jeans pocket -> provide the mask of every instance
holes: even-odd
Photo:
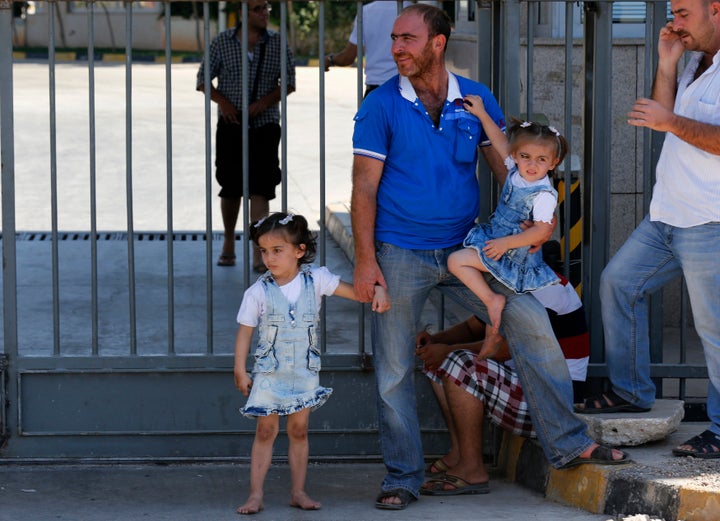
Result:
[[[308,327],[308,338],[309,344],[307,364],[308,370],[315,373],[319,371],[321,367],[321,355],[317,340],[317,333],[314,326]]]
[[[278,368],[278,362],[276,357],[274,348],[275,338],[277,334],[277,326],[268,326],[265,338],[261,339],[255,353],[255,363],[254,372],[263,373],[272,373]]]
[[[380,241],[375,241],[376,259],[380,260],[390,252],[392,245],[388,243]]]

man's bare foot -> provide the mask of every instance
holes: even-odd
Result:
[[[500,334],[488,328],[488,333],[484,340],[481,348],[476,357],[478,361],[486,360],[486,359],[494,357],[499,350],[504,340]]]
[[[298,492],[293,492],[291,495],[290,506],[302,509],[303,510],[319,510],[321,507],[321,503],[313,500],[303,490]]]
[[[485,302],[487,307],[490,323],[490,327],[488,328],[488,332],[498,334],[501,321],[501,315],[506,303],[506,297],[501,294],[496,294],[487,302]]]
[[[256,496],[251,494],[246,501],[242,506],[238,507],[237,512],[239,514],[248,515],[255,514],[262,510],[263,510],[264,506],[262,496]]]

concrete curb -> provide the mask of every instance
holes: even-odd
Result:
[[[620,466],[604,465],[583,465],[573,469],[563,470],[554,469],[549,465],[539,444],[536,440],[504,433],[499,459],[499,470],[510,480],[542,494],[549,499],[594,513],[613,515],[624,514],[649,513],[667,520],[708,521],[720,519],[720,496],[716,490],[698,488],[682,479],[669,479],[653,468],[638,462]]]

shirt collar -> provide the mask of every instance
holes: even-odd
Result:
[[[453,73],[446,69],[448,77],[447,101],[453,102],[456,99],[461,99],[462,97],[457,78]],[[411,102],[415,102],[417,98],[417,95],[409,79],[404,76],[400,76],[399,87],[401,96]]]

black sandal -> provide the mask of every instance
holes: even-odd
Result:
[[[379,509],[394,510],[403,510],[412,502],[416,501],[418,499],[407,490],[402,488],[397,488],[386,491],[382,491],[376,498],[375,507]],[[381,500],[392,497],[397,497],[400,501],[400,503],[386,503]]]
[[[684,443],[672,450],[672,454],[676,456],[689,456],[701,459],[711,459],[720,458],[720,437],[708,429],[704,432],[688,440]],[[678,448],[687,444],[692,449],[684,449]]]
[[[584,399],[583,404],[574,406],[575,412],[583,414],[600,414],[618,412],[648,412],[651,408],[644,408],[634,405],[620,397],[613,390],[608,390],[607,392]]]
[[[632,461],[627,453],[618,449],[622,454],[622,458],[618,459],[613,459],[613,449],[603,445],[598,445],[591,453],[589,458],[582,458],[579,456],[559,468],[562,469],[570,469],[585,464],[616,465],[629,463]]]

